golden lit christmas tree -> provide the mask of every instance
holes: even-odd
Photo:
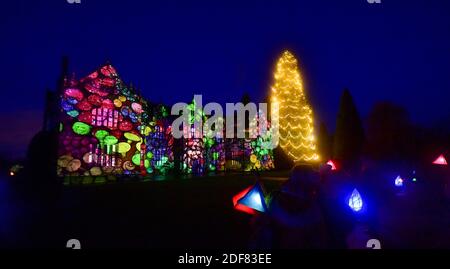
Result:
[[[317,152],[314,134],[313,112],[307,100],[303,91],[303,85],[298,66],[297,60],[293,54],[286,50],[277,62],[272,89],[271,101],[273,109],[278,109],[279,121],[279,145],[283,150],[295,163],[304,162],[315,162],[319,160]]]

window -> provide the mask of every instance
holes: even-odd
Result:
[[[95,126],[101,127],[102,126],[107,127],[111,129],[116,129],[118,126],[118,121],[119,115],[118,111],[112,109],[106,108],[97,108],[92,110],[92,124]]]

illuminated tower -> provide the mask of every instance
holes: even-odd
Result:
[[[279,136],[280,146],[283,150],[295,163],[304,162],[315,162],[319,160],[316,147],[314,132],[313,112],[308,102],[303,90],[303,85],[298,66],[297,60],[293,54],[286,50],[279,59],[277,63],[273,81],[271,100],[273,109],[278,109],[279,115]]]

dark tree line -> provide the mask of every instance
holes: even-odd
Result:
[[[345,89],[342,95],[336,124],[336,131],[334,135],[333,152],[333,157],[342,161],[344,165],[353,165],[361,155],[365,138],[363,126],[352,97],[348,89]]]
[[[337,116],[336,131],[332,136],[323,123],[319,128],[318,136],[319,144],[319,150],[324,160],[332,158],[341,162],[343,166],[350,167],[359,164],[362,159],[368,158],[374,161],[406,161],[411,162],[428,161],[439,154],[446,153],[450,145],[450,131],[442,127],[446,125],[441,123],[441,127],[424,128],[413,124],[406,109],[399,105],[385,101],[376,103],[365,120],[361,120],[355,104],[349,90],[345,89],[341,97],[339,111]]]

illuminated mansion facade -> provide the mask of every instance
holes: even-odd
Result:
[[[258,137],[253,139],[225,139],[202,137],[204,138],[173,139],[171,125],[174,118],[170,114],[170,108],[164,105],[151,103],[144,99],[137,90],[123,82],[112,65],[106,64],[87,76],[78,80],[65,76],[59,92],[58,138],[57,174],[62,177],[69,176],[139,175],[165,174],[175,172],[198,175],[215,172],[232,170],[237,171],[266,170],[274,168],[273,152],[264,147],[265,143],[270,142],[270,137]],[[193,126],[185,126],[185,132],[194,132]],[[266,119],[256,119],[256,126],[258,121]]]

